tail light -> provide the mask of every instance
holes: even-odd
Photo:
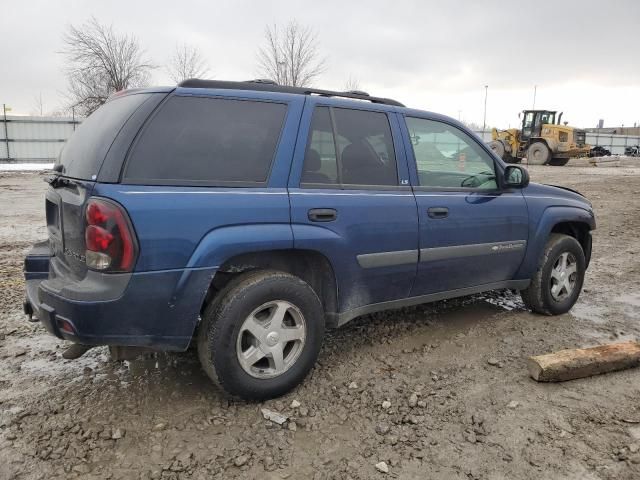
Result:
[[[86,263],[88,267],[95,270],[111,272],[128,272],[133,269],[137,255],[137,245],[135,235],[126,211],[119,205],[105,199],[91,198],[88,202],[86,208],[86,227],[85,231]]]

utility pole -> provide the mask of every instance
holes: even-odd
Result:
[[[4,126],[5,140],[7,160],[8,162],[10,159],[9,140],[6,113],[7,111],[6,104],[3,104],[3,116]]]
[[[536,97],[537,89],[537,85],[534,85],[533,103],[533,104],[532,110],[535,110]]]
[[[484,135],[486,125],[486,119],[487,103],[488,89],[488,85],[486,85],[484,86],[485,90],[484,108],[483,127],[482,131]]]

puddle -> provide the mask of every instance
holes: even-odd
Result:
[[[610,308],[604,306],[578,302],[572,308],[569,313],[570,314],[577,319],[586,320],[593,323],[602,325],[608,323],[608,320],[605,315],[609,312]]]
[[[586,320],[595,324],[602,325],[609,323],[609,317],[617,310],[621,310],[622,314],[633,319],[640,319],[640,294],[634,293],[629,293],[616,296],[606,305],[588,303],[579,301],[569,312],[577,319]]]
[[[159,352],[155,353],[149,353],[130,361],[123,361],[122,368],[130,380],[138,378],[158,379],[164,382],[169,378],[171,380],[180,380],[187,383],[198,382],[205,378],[197,358],[192,352],[178,353]]]
[[[629,294],[624,294],[614,298],[614,301],[623,305],[623,310],[625,314],[634,319],[640,319],[640,294],[636,293],[631,293]]]
[[[151,390],[161,395],[177,390],[184,394],[198,394],[216,390],[211,381],[204,372],[195,353],[191,351],[182,353],[168,352],[147,353],[133,360],[115,364],[118,370],[113,372],[119,383],[135,390],[141,388],[147,391]]]
[[[62,353],[69,344],[50,335],[42,330],[30,336],[18,337],[8,337],[12,349],[26,351],[15,363],[12,369],[6,368],[0,376],[0,382],[6,382],[7,386],[0,396],[0,402],[19,398],[26,393],[35,394],[46,392],[53,385],[101,385],[103,389],[107,384],[116,389],[147,389],[151,386],[161,396],[177,388],[183,391],[207,391],[203,386],[213,385],[201,368],[197,359],[193,352],[183,353],[150,353],[131,361],[116,362],[112,360],[107,346],[93,347],[78,359],[66,360],[62,358]]]

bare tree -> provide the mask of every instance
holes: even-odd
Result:
[[[44,114],[44,103],[42,98],[42,94],[41,91],[38,95],[34,96],[34,107],[33,112],[35,116],[43,116]]]
[[[196,47],[185,44],[177,45],[166,69],[169,76],[176,84],[184,80],[191,78],[201,78],[207,76],[209,72],[209,67],[200,50]]]
[[[129,88],[144,86],[148,83],[151,70],[155,67],[145,58],[145,54],[136,37],[115,32],[112,26],[101,25],[93,16],[90,20],[78,27],[70,25],[62,38],[66,48],[62,51],[67,61],[68,92],[72,104],[81,115],[88,115],[102,105],[112,93]]]
[[[258,64],[261,76],[274,80],[279,84],[293,86],[309,86],[317,76],[325,70],[325,59],[319,56],[317,34],[311,28],[302,26],[292,19],[282,30],[276,25],[266,28],[265,35],[265,45],[258,50]]]
[[[357,78],[350,76],[349,77],[345,83],[345,88],[344,86],[345,91],[356,91],[360,90],[360,84]]]

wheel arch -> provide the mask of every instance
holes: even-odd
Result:
[[[589,224],[583,221],[560,221],[551,228],[550,233],[559,233],[568,235],[576,239],[580,244],[585,255],[586,265],[587,267],[589,265],[591,253],[591,228]]]
[[[545,209],[537,225],[535,232],[530,236],[530,240],[526,255],[518,271],[514,277],[516,279],[530,278],[536,270],[540,256],[550,235],[554,233],[563,233],[576,238],[583,248],[588,267],[591,254],[591,231],[595,229],[595,220],[590,212],[581,208],[568,206],[552,206]]]
[[[213,277],[204,298],[201,308],[202,313],[206,307],[231,280],[246,272],[265,269],[282,271],[300,278],[311,286],[318,296],[322,304],[327,325],[331,327],[331,320],[335,318],[338,307],[338,297],[337,282],[332,264],[324,254],[314,250],[292,249],[279,249],[275,250],[254,251],[237,254],[230,257],[223,261]]]

